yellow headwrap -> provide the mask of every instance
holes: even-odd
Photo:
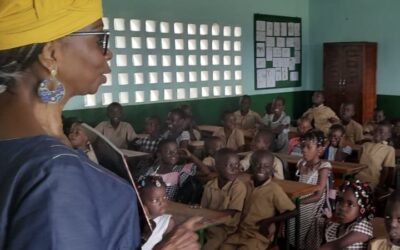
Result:
[[[65,36],[82,28],[92,23],[102,17],[102,9],[101,0],[0,0],[0,50],[14,48],[30,44],[46,42]]]

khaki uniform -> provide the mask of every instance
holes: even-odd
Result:
[[[400,246],[393,245],[388,238],[379,238],[371,241],[369,246],[369,250],[400,250]]]
[[[225,210],[229,209],[238,211],[231,219],[228,223],[221,225],[208,228],[205,232],[205,235],[207,239],[204,249],[218,249],[228,235],[234,233],[236,230],[240,220],[240,216],[243,209],[244,201],[246,197],[246,186],[238,179],[229,182],[224,185],[221,190],[218,186],[218,177],[206,183],[201,202],[201,206],[208,209],[219,210]]]
[[[357,122],[353,120],[351,120],[348,124],[344,126],[345,128],[345,132],[346,136],[350,141],[353,145],[354,144],[358,141],[361,141],[363,138],[363,129],[362,125]]]
[[[313,107],[308,109],[302,116],[307,118],[312,121],[313,119],[314,121],[314,127],[323,131],[325,135],[327,135],[332,124],[327,120],[330,118],[334,118],[340,120],[332,109],[322,104],[317,107]]]
[[[94,128],[99,131],[101,133],[113,143],[117,148],[126,149],[128,148],[128,143],[137,137],[136,133],[132,126],[129,123],[121,121],[117,128],[115,130],[109,121],[103,121]]]
[[[284,179],[284,174],[282,161],[278,158],[275,155],[274,157],[273,167],[274,171],[274,178],[280,179]],[[253,153],[254,152],[251,152],[245,156],[245,158],[240,161],[240,168],[242,171],[246,171],[249,169],[250,165],[250,160]]]
[[[275,231],[275,226],[273,223],[269,228],[269,237],[260,234],[259,227],[256,223],[264,219],[274,217],[277,210],[280,213],[295,209],[295,206],[280,186],[270,179],[260,186],[256,187],[251,179],[245,183],[247,188],[247,195],[244,209],[238,231],[234,234],[228,237],[220,249],[226,250],[231,249],[237,249],[262,250],[266,249],[272,241]]]
[[[225,146],[225,147],[230,148],[234,150],[239,150],[237,149],[245,144],[244,134],[241,130],[236,128],[232,131],[231,135],[227,138],[225,134],[224,128],[222,127],[213,133],[213,136],[216,136],[220,138],[224,142]]]
[[[380,173],[383,166],[388,167],[395,167],[395,151],[393,147],[388,145],[384,143],[377,143],[367,142],[362,145],[362,154],[360,159],[360,163],[368,165],[368,168],[361,170],[356,176],[356,178],[364,182],[370,182],[371,187],[374,189],[379,182],[380,178]]]
[[[243,116],[240,111],[239,109],[238,111],[234,112],[236,127],[245,131],[245,134],[253,134],[256,129],[256,124],[263,124],[262,119],[260,115],[256,112],[249,110],[247,114]]]

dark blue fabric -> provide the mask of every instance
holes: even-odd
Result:
[[[25,138],[0,141],[0,249],[35,249],[39,250],[54,249],[92,250],[107,249],[138,249],[140,242],[140,231],[136,197],[133,189],[128,183],[107,170],[99,166],[51,136],[36,136]]]

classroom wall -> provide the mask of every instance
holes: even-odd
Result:
[[[381,1],[371,0],[310,0],[310,55],[310,73],[309,80],[314,89],[320,89],[322,86],[322,71],[323,63],[322,43],[327,42],[358,41],[369,41],[378,43],[378,50],[377,89],[378,99],[377,104],[385,110],[389,117],[400,117],[400,110],[396,107],[400,100],[400,72],[399,68],[400,48],[400,34],[398,27],[398,11],[400,8],[400,1],[396,0],[385,0]]]
[[[298,117],[309,104],[309,90],[314,88],[308,79],[310,74],[309,61],[309,4],[310,0],[229,0],[165,0],[161,1],[157,0],[103,0],[104,15],[108,17],[119,17],[163,21],[177,21],[188,23],[214,22],[232,25],[242,26],[242,75],[243,93],[254,96],[254,102],[253,109],[263,114],[265,104],[279,93],[287,98],[287,113]],[[299,17],[302,19],[302,87],[261,90],[254,90],[254,59],[253,36],[253,13]],[[217,124],[219,115],[223,110],[236,108],[238,97],[224,98],[205,99],[185,102],[192,105],[196,116],[199,116],[199,123]],[[156,113],[164,116],[169,108],[177,106],[177,102],[125,106],[126,116],[129,121],[141,120],[144,116]],[[90,123],[96,123],[104,119],[104,108],[86,109],[76,109],[78,103],[83,101],[75,97],[66,107],[65,116],[77,115]],[[306,100],[294,104],[293,100],[302,100]],[[207,114],[202,114],[201,109],[207,110]]]

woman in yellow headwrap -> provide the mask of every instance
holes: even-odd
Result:
[[[135,192],[126,182],[73,150],[68,144],[62,130],[61,113],[64,105],[72,96],[95,93],[100,85],[106,81],[105,75],[111,71],[107,63],[113,56],[108,47],[109,32],[103,31],[101,0],[0,0],[0,202],[0,249],[136,249],[140,247],[140,233]],[[196,237],[185,225],[177,228],[158,245],[158,249],[197,249]]]

